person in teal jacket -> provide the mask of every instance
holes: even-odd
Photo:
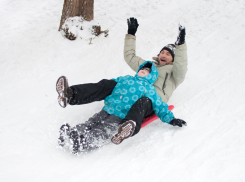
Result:
[[[88,151],[102,146],[110,142],[110,140],[115,144],[119,144],[125,139],[139,132],[135,131],[135,127],[140,128],[141,124],[131,120],[126,122],[122,120],[127,114],[134,103],[139,99],[143,97],[148,97],[151,101],[153,110],[158,117],[164,122],[173,125],[173,121],[177,121],[172,112],[168,110],[168,105],[162,101],[160,96],[158,96],[155,88],[153,85],[158,76],[158,71],[152,62],[146,61],[140,65],[138,70],[135,76],[122,76],[112,80],[116,81],[116,85],[111,94],[104,99],[104,106],[100,112],[96,114],[84,123],[79,124],[72,128],[67,124],[62,125],[60,129],[60,136],[58,142],[63,147],[72,145],[72,151],[75,155],[80,151]],[[62,92],[68,92],[68,83],[66,78],[63,76],[58,79],[56,88],[61,100],[64,93]],[[85,87],[91,87],[91,84],[83,84],[83,89],[91,89]],[[75,92],[73,93],[77,98],[81,97]],[[185,121],[181,120],[184,125]]]
[[[121,77],[114,79],[117,83],[116,87],[114,89],[110,95],[106,97],[104,101],[105,105],[103,108],[107,113],[115,115],[122,119],[126,116],[129,110],[134,103],[139,99],[143,97],[148,97],[152,102],[153,109],[156,115],[164,122],[169,123],[174,117],[173,113],[168,110],[168,105],[161,100],[160,96],[158,96],[155,88],[153,85],[157,79],[158,75],[157,68],[149,60],[141,64],[135,76],[129,76],[129,75]],[[145,76],[139,76],[140,72],[143,68],[150,68],[151,71]]]

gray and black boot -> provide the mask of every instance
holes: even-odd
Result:
[[[65,108],[70,101],[73,97],[73,90],[69,87],[67,78],[64,76],[62,76],[58,78],[56,85],[56,90],[58,93],[58,102],[61,107]]]
[[[60,137],[58,139],[58,144],[63,147],[65,144],[66,139],[69,138],[70,134],[70,128],[71,128],[69,124],[67,123],[63,125],[62,125],[59,132],[60,132]]]
[[[130,120],[131,121],[127,121],[119,126],[118,131],[118,133],[114,135],[111,139],[111,140],[113,143],[118,145],[119,144],[125,139],[126,139],[133,135],[133,134],[135,130],[136,123],[135,122]]]
[[[72,153],[75,154],[77,154],[79,152],[80,146],[80,139],[77,129],[73,129],[70,133],[70,138],[71,142],[73,145]]]

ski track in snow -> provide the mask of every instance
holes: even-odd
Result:
[[[1,120],[0,125],[0,170],[0,181],[35,181],[39,182],[58,181],[62,182],[97,181],[136,181],[197,182],[218,182],[245,182],[245,176],[243,170],[245,166],[245,116],[244,112],[245,106],[243,97],[245,90],[245,2],[241,0],[167,0],[163,1],[137,0],[131,1],[127,0],[115,1],[111,0],[95,1],[95,22],[99,22],[103,30],[109,29],[109,37],[98,36],[90,46],[88,41],[79,39],[74,41],[65,40],[58,31],[64,0],[49,1],[45,0],[1,0],[0,55],[1,90],[0,95],[1,102],[0,109]],[[73,125],[83,122],[102,108],[104,102],[98,102],[87,105],[68,107],[62,110],[57,103],[57,94],[55,90],[56,79],[61,75],[67,76],[70,85],[92,82],[96,82],[103,78],[115,78],[122,75],[135,74],[123,60],[123,46],[127,25],[126,19],[132,16],[137,17],[139,24],[137,34],[137,54],[148,61],[156,55],[163,46],[176,40],[179,22],[185,26],[187,31],[186,40],[188,48],[188,71],[185,81],[176,90],[168,103],[175,105],[174,113],[176,117],[184,119],[187,123],[188,127],[178,128],[165,124],[158,120],[143,128],[139,134],[117,146],[110,144],[98,150],[78,156],[74,156],[68,152],[59,148],[57,142],[59,128],[62,124],[67,122]]]

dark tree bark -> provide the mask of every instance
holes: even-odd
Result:
[[[64,25],[65,20],[71,17],[78,16],[80,16],[84,18],[84,20],[89,21],[93,20],[94,16],[94,0],[64,0],[64,2],[62,14],[60,24],[59,31],[61,30],[63,23]]]

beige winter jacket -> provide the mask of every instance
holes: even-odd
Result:
[[[167,103],[173,92],[177,87],[180,84],[184,81],[187,70],[187,50],[186,43],[181,45],[176,45],[175,55],[173,64],[171,65],[160,65],[156,62],[154,63],[157,68],[159,75],[157,80],[154,84],[158,94],[162,99],[162,101]],[[124,58],[127,64],[136,72],[141,64],[147,60],[145,60],[137,56],[136,55],[135,51],[136,47],[136,37],[132,35],[128,34],[126,34],[124,46]]]

